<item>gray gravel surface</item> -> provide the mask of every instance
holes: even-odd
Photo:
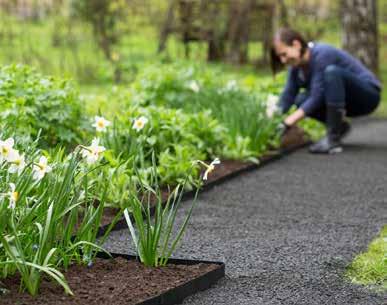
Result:
[[[243,174],[201,194],[181,247],[176,252],[175,257],[224,261],[226,265],[226,277],[212,288],[186,299],[184,304],[282,304],[321,304],[356,304],[360,305],[375,304],[387,304],[387,295],[348,283],[343,277],[346,266],[356,254],[366,249],[369,243],[387,222],[387,120],[362,121],[356,125],[352,133],[345,142],[345,153],[329,156],[309,155],[306,150],[301,150],[263,167],[258,170]],[[105,245],[108,250],[124,252],[130,252],[130,239],[127,230],[113,232]],[[181,211],[187,210],[188,200]]]

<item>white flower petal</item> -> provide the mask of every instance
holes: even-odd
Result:
[[[14,173],[18,172],[19,169],[18,168],[15,164],[13,164],[8,168],[8,172],[10,173]]]
[[[47,158],[45,156],[41,156],[39,160],[39,164],[42,165],[46,165],[47,163]]]
[[[5,142],[5,146],[6,145],[10,147],[13,147],[14,143],[14,139],[13,138],[9,138],[3,142]]]
[[[133,124],[133,130],[134,128],[137,132],[144,128],[144,126],[148,123],[148,119],[146,117],[142,116],[136,119],[135,120]]]
[[[211,163],[211,165],[221,164],[219,163],[221,163],[219,158],[215,158]]]

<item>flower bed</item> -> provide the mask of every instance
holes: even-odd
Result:
[[[90,123],[91,118],[79,117],[80,102],[72,91],[59,81],[38,81],[41,77],[22,67],[17,67],[14,75],[6,75],[7,82],[2,82],[0,88],[7,89],[10,108],[19,100],[18,108],[37,114],[33,121],[27,123],[25,139],[18,136],[20,126],[6,125],[0,136],[0,173],[3,178],[0,182],[5,191],[2,195],[0,209],[0,271],[3,283],[11,285],[16,281],[21,290],[37,297],[44,289],[45,285],[53,285],[56,296],[61,295],[60,299],[67,299],[63,292],[72,296],[77,285],[71,284],[69,276],[75,272],[89,274],[85,266],[96,266],[108,264],[94,258],[112,226],[97,240],[97,236],[105,210],[117,218],[123,213],[141,263],[158,273],[164,271],[186,228],[196,202],[200,187],[208,188],[243,171],[254,168],[282,155],[283,151],[305,144],[305,139],[299,136],[285,143],[284,150],[274,150],[279,145],[276,127],[282,118],[272,108],[276,98],[265,93],[259,96],[252,95],[237,88],[236,83],[220,89],[214,84],[202,91],[202,83],[190,83],[189,91],[185,88],[187,80],[182,83],[183,96],[194,94],[192,102],[196,107],[174,108],[174,102],[163,104],[161,100],[169,96],[164,90],[154,105],[148,105],[149,100],[136,103],[132,101],[121,103],[124,107],[111,122],[100,115],[94,116],[94,124]],[[182,199],[189,196],[195,197],[183,223],[175,230],[175,218]],[[42,121],[38,120],[40,113],[56,113],[57,105],[68,111],[67,121],[62,124],[50,116]],[[31,95],[27,100],[18,97],[15,88],[23,85]],[[68,137],[67,122],[70,129],[84,124],[88,126],[79,133]],[[42,128],[45,141],[36,138],[41,122],[47,129]],[[67,142],[67,147],[56,145],[47,151],[40,149],[57,143],[62,145]],[[233,110],[235,100],[242,102],[238,111]],[[7,119],[15,110],[4,108]],[[217,157],[248,161],[220,161]],[[218,105],[222,100],[227,101],[218,112]],[[209,165],[202,160],[214,159]],[[65,101],[73,101],[68,109]],[[186,279],[194,268],[189,267]],[[153,96],[153,88],[146,91]],[[269,96],[270,100],[268,104],[263,100]],[[82,298],[83,292],[79,291],[77,296]],[[106,210],[106,206],[119,208]],[[6,298],[14,294],[13,288]],[[257,160],[265,151],[266,156]],[[220,172],[213,172],[216,165]],[[36,89],[30,92],[28,85]],[[89,143],[82,146],[78,142]],[[146,273],[147,268],[139,269]],[[81,283],[88,281],[82,278]]]
[[[143,203],[137,192],[132,192],[130,199],[131,204],[124,212],[141,263],[130,260],[124,263],[122,259],[116,258],[113,263],[96,258],[97,251],[104,250],[99,246],[104,242],[96,240],[104,205],[103,200],[96,204],[93,195],[89,196],[88,192],[94,188],[102,193],[101,199],[106,193],[106,186],[90,183],[88,176],[92,171],[98,170],[100,166],[89,167],[97,161],[104,148],[94,140],[91,146],[79,145],[71,155],[67,156],[60,150],[55,156],[54,162],[50,162],[43,156],[38,159],[40,151],[33,148],[26,152],[26,162],[20,151],[14,148],[14,138],[0,141],[0,149],[2,160],[0,171],[9,184],[9,192],[2,194],[3,203],[0,207],[0,269],[3,276],[1,291],[3,304],[14,304],[23,299],[46,303],[51,303],[53,297],[57,302],[58,294],[62,295],[59,300],[73,304],[74,299],[63,294],[63,288],[67,295],[74,295],[74,289],[80,288],[79,283],[88,283],[86,287],[82,286],[74,298],[81,298],[80,304],[84,302],[84,290],[94,296],[92,277],[100,283],[101,278],[106,277],[120,285],[111,290],[135,289],[131,295],[137,295],[132,304],[140,303],[144,299],[166,292],[170,299],[169,304],[174,300],[179,300],[199,289],[205,289],[211,282],[202,276],[206,275],[213,281],[224,275],[224,268],[223,264],[177,262],[171,264],[169,260],[184,233],[193,209],[194,203],[177,233],[173,235],[174,222],[185,185],[178,185],[168,196],[168,201],[164,206],[158,205],[155,210],[155,219],[151,221],[149,211],[143,215]],[[153,193],[161,203],[159,191],[140,181],[142,193],[146,198]],[[137,287],[128,287],[127,281],[138,284],[142,287],[152,287],[151,292]],[[85,271],[87,266],[97,272],[94,276]],[[156,182],[152,179],[158,175],[154,170],[151,175],[152,187]],[[198,160],[207,167],[209,172],[213,170],[213,166]],[[177,292],[167,292],[171,287],[178,288]],[[135,224],[131,223],[129,213],[135,220]],[[106,289],[101,289],[101,294],[106,296]],[[98,295],[95,301],[101,304],[101,299]],[[136,273],[128,278],[128,271]],[[138,274],[144,275],[141,283]],[[123,304],[128,302],[124,295]],[[154,267],[149,274],[149,267]]]
[[[76,265],[71,268],[64,274],[75,296],[62,296],[62,289],[50,281],[44,280],[41,286],[40,293],[36,298],[26,293],[18,293],[19,281],[15,278],[9,278],[4,283],[11,292],[1,297],[1,304],[7,305],[22,304],[62,304],[82,305],[86,303],[103,305],[155,304],[178,304],[186,297],[198,291],[207,289],[224,275],[225,267],[223,263],[202,261],[172,260],[166,267],[158,268],[146,267],[131,256],[123,255],[114,255],[115,259],[97,258],[92,266],[88,267]]]
[[[284,156],[287,154],[292,152],[297,149],[301,148],[310,143],[309,138],[302,129],[296,128],[292,128],[282,142],[280,148],[269,152],[260,158],[258,163],[254,162],[231,160],[224,160],[219,164],[214,172],[209,175],[207,180],[205,180],[201,189],[206,190],[212,187],[230,179],[244,172],[255,169]],[[104,235],[111,225],[112,221],[117,215],[119,209],[112,207],[105,208],[103,217],[101,223],[102,225],[98,232],[98,236]],[[115,224],[112,230],[120,230],[126,228],[127,226],[124,218],[120,218]],[[184,199],[192,198],[194,194],[194,191],[186,191],[184,194]],[[170,194],[165,188],[162,192],[162,197],[164,203]],[[203,170],[200,175],[203,176],[204,172]],[[152,211],[152,215],[154,211],[154,205]],[[157,201],[153,201],[154,204]]]

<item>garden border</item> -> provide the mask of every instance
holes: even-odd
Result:
[[[225,263],[223,262],[199,260],[192,260],[172,258],[167,262],[178,265],[193,265],[202,263],[203,264],[215,264],[219,266],[217,269],[208,272],[200,276],[180,285],[170,289],[156,296],[136,304],[137,305],[165,305],[180,304],[187,297],[201,291],[208,289],[220,279],[225,276]],[[122,257],[128,260],[138,260],[138,256],[135,256],[127,254],[115,253],[113,252],[109,254],[114,258]],[[104,252],[98,252],[97,257],[105,259],[111,258]]]
[[[208,190],[243,173],[251,171],[262,167],[273,162],[282,158],[296,151],[309,145],[312,141],[308,139],[302,142],[274,151],[270,154],[268,153],[259,158],[259,163],[246,162],[246,167],[241,168],[234,171],[211,181],[206,181],[201,188],[200,193]],[[127,228],[127,224],[125,219],[122,216],[116,223],[110,231],[116,231]],[[97,238],[102,237],[106,232],[111,224],[109,223],[98,228]],[[184,193],[182,197],[182,201],[186,200],[191,199],[195,196],[195,190],[191,190]],[[155,211],[155,207],[151,207],[150,212],[152,216]]]

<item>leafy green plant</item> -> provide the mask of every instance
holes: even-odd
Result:
[[[300,127],[308,134],[313,141],[316,141],[320,139],[325,135],[326,131],[324,124],[316,120],[308,118],[306,118],[299,123]]]
[[[85,163],[86,152],[91,153],[92,146],[79,146],[72,155],[66,156],[63,149],[57,149],[49,160],[38,150],[30,149],[23,154],[14,148],[14,141],[9,140],[0,141],[2,162],[0,169],[0,184],[2,189],[7,191],[3,193],[0,199],[0,217],[2,221],[0,227],[0,274],[4,277],[11,276],[17,271],[21,277],[21,286],[33,295],[37,295],[43,272],[62,286],[68,294],[72,293],[60,269],[66,269],[74,262],[87,264],[91,262],[96,251],[102,251],[101,247],[96,244],[96,238],[102,215],[105,189],[100,185],[96,185],[90,178],[90,173],[98,168]],[[101,193],[99,204],[95,205],[95,198],[94,194],[97,189]]]
[[[54,146],[58,143],[65,145],[73,144],[81,141],[86,131],[86,123],[87,121],[83,115],[83,107],[80,102],[77,93],[69,80],[43,76],[27,66],[19,65],[4,66],[0,71],[0,115],[2,122],[6,122],[17,134],[29,136],[32,140],[40,134],[40,144],[47,146]]]
[[[227,79],[216,74],[216,71],[201,69],[195,66],[183,67],[176,65],[149,69],[132,85],[134,103],[145,105],[155,104],[182,110],[187,113],[194,113],[211,111],[211,116],[227,129],[227,142],[223,137],[223,143],[229,144],[227,155],[242,159],[259,156],[269,148],[278,145],[278,141],[273,141],[276,127],[281,119],[280,115],[267,116],[267,100],[270,94],[278,94],[279,88],[278,82],[267,79],[259,85],[254,78],[255,90],[244,88],[243,84],[246,80],[240,81]],[[241,143],[248,143],[248,150],[237,146]],[[243,151],[243,154],[238,156],[237,151]],[[161,68],[164,73],[158,73]]]
[[[146,107],[134,106],[115,119],[111,127],[102,136],[104,145],[112,149],[105,155],[111,166],[115,167],[119,164],[125,164],[125,170],[114,171],[115,178],[111,177],[111,181],[118,181],[122,184],[127,184],[128,177],[136,175],[131,168],[137,167],[142,179],[148,181],[149,169],[152,165],[151,154],[155,153],[158,178],[162,184],[174,184],[181,183],[185,178],[187,171],[191,166],[191,160],[215,158],[222,151],[226,137],[226,129],[219,124],[217,120],[212,118],[211,113],[207,111],[200,112],[195,115],[186,113],[178,109],[170,109],[160,106],[150,106]],[[184,187],[191,187],[198,178],[198,170],[193,170],[190,177]],[[121,177],[117,177],[120,172]]]
[[[123,212],[137,253],[142,263],[147,266],[165,266],[174,251],[179,244],[188,224],[190,218],[197,201],[197,197],[201,183],[197,184],[195,195],[191,205],[182,223],[179,228],[175,228],[176,224],[176,218],[180,205],[185,187],[184,186],[187,180],[176,186],[170,193],[165,203],[163,203],[163,199],[158,180],[155,166],[153,166],[151,174],[151,184],[144,183],[140,180],[140,186],[139,190],[130,192],[129,207]],[[201,161],[196,161],[190,164],[194,166],[199,162],[208,168],[205,173],[202,179],[207,179],[207,174],[214,169],[214,165],[221,161],[217,160],[208,165]],[[154,208],[154,218],[151,217],[153,206]],[[135,194],[141,194],[140,196]]]
[[[159,164],[157,167],[157,173],[160,178],[160,182],[165,185],[169,183],[184,185],[184,189],[192,189],[198,180],[199,172],[198,168],[192,166],[192,160],[199,159],[204,159],[205,155],[204,153],[195,153],[195,147],[186,145],[187,146],[180,146],[179,144],[175,144],[173,149],[167,149],[159,154]]]

